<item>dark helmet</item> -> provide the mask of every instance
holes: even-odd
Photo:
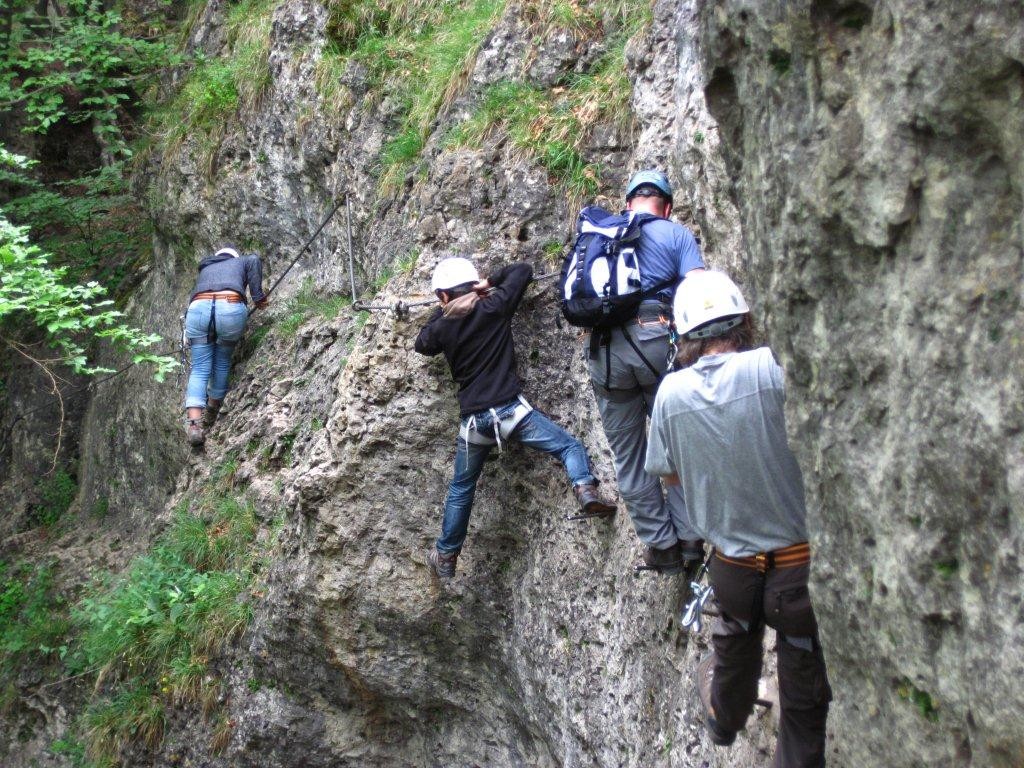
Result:
[[[636,190],[643,186],[653,186],[670,201],[672,200],[672,188],[668,179],[664,173],[653,169],[646,169],[635,173],[630,180],[626,190],[625,198],[627,202],[635,194]]]

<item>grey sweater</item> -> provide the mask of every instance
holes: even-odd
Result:
[[[245,300],[245,287],[248,286],[250,296],[254,302],[260,302],[265,296],[262,285],[262,265],[259,257],[255,255],[247,255],[235,258],[227,254],[206,257],[200,262],[198,278],[190,298],[199,293],[217,291],[235,291]]]
[[[645,468],[650,475],[678,475],[691,520],[698,531],[728,557],[742,557],[775,550],[807,540],[804,488],[800,468],[788,444],[784,415],[784,375],[768,347],[750,351],[706,355],[689,367],[664,377],[654,403]]]

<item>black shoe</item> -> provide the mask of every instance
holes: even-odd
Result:
[[[677,574],[683,571],[686,565],[679,541],[665,549],[658,549],[649,545],[645,546],[642,556],[643,562],[635,567],[636,572],[647,571],[654,571],[658,573],[668,575]]]
[[[580,506],[581,512],[575,515],[566,516],[566,520],[580,520],[592,518],[606,518],[615,514],[616,506],[602,499],[598,492],[596,483],[580,484],[574,486],[574,494]]]
[[[432,547],[427,554],[427,561],[433,573],[440,579],[449,579],[454,577],[458,553],[442,553],[437,550],[436,547]]]
[[[711,694],[716,656],[712,652],[697,666],[697,685],[698,695],[705,714],[705,721],[711,741],[718,746],[729,746],[734,743],[737,732],[724,729],[715,720],[713,708],[711,702]]]
[[[694,540],[680,540],[680,545],[683,559],[688,563],[699,562],[703,562],[705,556],[704,545],[704,540],[700,539]]]

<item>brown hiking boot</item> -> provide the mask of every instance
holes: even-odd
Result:
[[[427,554],[427,561],[433,573],[440,579],[449,579],[454,577],[458,552],[442,553],[437,550],[436,547],[432,547]]]
[[[220,402],[208,402],[208,403],[204,411],[202,424],[204,428],[208,430],[214,426],[222,407],[222,401]]]
[[[686,565],[679,541],[665,549],[657,549],[650,545],[645,546],[642,556],[643,562],[635,567],[635,571],[655,571],[662,574],[670,575],[682,572]]]
[[[205,439],[205,435],[202,427],[198,419],[187,419],[187,434],[189,442],[195,448],[203,446]]]
[[[582,511],[578,514],[567,516],[566,520],[579,520],[597,517],[602,518],[608,518],[616,512],[616,506],[602,499],[598,492],[596,483],[574,485],[573,491]]]
[[[715,719],[714,712],[711,702],[711,695],[714,670],[717,660],[716,656],[713,652],[698,664],[696,678],[698,695],[705,714],[705,720],[710,739],[717,746],[730,746],[735,740],[737,731],[729,731],[721,727]]]

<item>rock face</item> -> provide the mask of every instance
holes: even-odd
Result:
[[[1013,682],[1021,675],[1020,635],[1022,490],[1022,236],[1024,21],[1019,4],[806,2],[777,4],[725,2],[698,10],[699,35],[683,42],[684,57],[698,62],[704,98],[718,128],[732,200],[740,213],[746,281],[788,375],[790,424],[807,483],[816,560],[814,588],[836,699],[830,723],[841,764],[913,765],[1019,765],[1024,758],[1023,697]],[[683,163],[693,152],[681,145]]]
[[[1024,25],[1016,4],[805,2],[773,3],[657,0],[650,27],[626,47],[636,130],[599,124],[584,155],[605,168],[603,193],[616,199],[629,171],[646,164],[667,166],[678,183],[677,212],[700,233],[708,263],[736,274],[788,374],[790,431],[805,475],[815,558],[814,593],[836,699],[828,731],[831,766],[1018,765],[1024,759],[1019,612],[1024,449],[1021,381],[1022,175]],[[325,300],[348,289],[345,219],[340,215],[299,263],[239,354],[236,385],[204,456],[187,456],[176,423],[181,391],[131,378],[93,398],[82,429],[82,494],[118,488],[117,515],[57,542],[89,565],[101,558],[88,541],[138,529],[125,553],[140,547],[183,495],[201,489],[225,461],[265,522],[283,515],[282,542],[251,628],[222,662],[233,729],[223,754],[209,749],[210,725],[187,710],[169,722],[164,746],[144,759],[157,766],[768,766],[774,745],[774,716],[759,710],[732,750],[714,750],[701,728],[691,674],[709,639],[681,632],[676,621],[686,588],[678,579],[632,576],[638,543],[624,509],[612,522],[565,523],[574,503],[558,463],[514,444],[484,470],[457,579],[442,588],[428,576],[423,550],[435,539],[454,454],[458,407],[444,361],[417,356],[411,342],[426,313],[310,316],[291,334],[279,322],[306,279]],[[310,0],[287,0],[273,11],[270,87],[208,157],[192,146],[154,160],[157,257],[135,304],[137,320],[175,338],[176,300],[188,293],[197,254],[227,238],[264,244],[273,280],[339,194],[351,193],[359,288],[378,280],[380,303],[425,293],[433,264],[451,253],[473,253],[484,272],[523,258],[542,272],[555,268],[547,246],[569,241],[571,206],[543,169],[498,135],[477,149],[449,149],[443,140],[452,122],[471,113],[487,85],[509,77],[547,88],[599,58],[607,41],[553,33],[535,42],[527,8],[511,2],[483,45],[462,92],[439,116],[425,145],[423,166],[395,194],[376,200],[375,162],[394,125],[387,104],[374,105],[358,67],[344,73],[345,105],[323,103],[313,86],[328,11]],[[514,323],[521,374],[530,400],[586,442],[599,478],[614,479],[576,335],[557,324],[551,284],[532,287]],[[224,43],[224,7],[210,2],[193,32],[192,44],[214,55]],[[64,732],[71,698],[33,703],[51,740]],[[37,733],[30,749],[0,746],[5,765],[32,765],[48,742]]]

